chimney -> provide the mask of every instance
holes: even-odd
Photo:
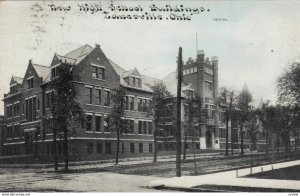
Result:
[[[218,57],[217,56],[213,56],[212,58],[211,56],[211,61],[214,66],[218,66]]]
[[[196,62],[204,62],[204,58],[205,54],[204,56],[204,50],[199,50],[198,49],[197,54]]]
[[[29,59],[29,64],[32,64],[32,59]]]
[[[100,48],[100,45],[99,44],[95,44],[95,48]]]

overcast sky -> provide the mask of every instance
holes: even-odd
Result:
[[[85,44],[90,44],[93,48],[97,42],[108,58],[126,69],[131,69],[135,67],[143,74],[158,78],[162,78],[176,69],[176,60],[179,46],[183,47],[183,60],[196,56],[196,31],[198,35],[198,48],[204,50],[207,57],[218,56],[219,60],[219,86],[227,86],[240,91],[246,80],[249,90],[255,99],[265,98],[276,101],[276,90],[275,86],[276,80],[283,70],[285,66],[294,61],[298,61],[300,57],[300,11],[300,2],[294,1],[211,1],[196,1],[184,2],[183,6],[192,7],[203,7],[211,11],[192,16],[192,21],[176,21],[164,20],[160,21],[126,20],[105,20],[102,14],[79,14],[73,12],[79,2],[56,2],[56,5],[71,6],[72,10],[68,13],[60,12],[51,12],[49,7],[50,1],[45,2],[41,1],[26,2],[18,1],[0,1],[0,96],[8,92],[11,75],[24,76],[30,58],[35,63],[49,66],[55,52],[63,55],[69,51]],[[148,2],[131,1],[122,4],[139,5],[145,9],[154,2],[159,7],[169,3],[173,6],[180,5],[181,1],[157,3],[154,1]],[[223,18],[228,21],[216,22],[213,18]],[[0,107],[0,114],[3,113],[3,101]],[[102,6],[107,6],[108,2],[105,2]],[[92,3],[90,0],[85,3]]]

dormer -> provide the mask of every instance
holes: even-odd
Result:
[[[123,73],[123,77],[125,81],[126,81],[129,86],[140,88],[142,87],[142,77],[141,75],[136,68],[133,70],[131,70]]]
[[[20,87],[22,83],[23,79],[23,78],[15,76],[12,76],[10,83],[10,94],[16,94],[20,92]]]

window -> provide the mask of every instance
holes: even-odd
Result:
[[[110,132],[110,118],[108,116],[104,116],[103,124],[104,128],[104,132]]]
[[[104,106],[110,106],[110,91],[105,90],[104,93]]]
[[[92,115],[86,115],[86,131],[92,131]]]
[[[32,89],[33,87],[33,78],[29,78],[31,79],[27,79],[28,89]]]
[[[134,143],[130,143],[130,151],[131,153],[135,153],[135,150]]]
[[[210,91],[214,91],[213,90],[212,82],[206,81],[205,80],[205,84],[206,90]]]
[[[199,150],[200,148],[200,144],[198,142],[196,145],[196,149]]]
[[[151,135],[152,135],[152,128],[153,130],[152,126],[152,122],[148,122],[148,134]]]
[[[87,154],[92,154],[93,152],[93,144],[94,143],[90,142],[88,143],[87,144]]]
[[[206,111],[206,118],[209,119],[213,119],[214,117],[214,106],[212,105],[207,105],[206,103],[205,107]]]
[[[92,77],[95,78],[104,80],[105,79],[104,76],[105,78],[104,72],[104,68],[95,66],[92,66]]]
[[[140,78],[136,78],[136,85],[137,87],[141,87],[141,79]]]
[[[153,144],[149,144],[149,152],[152,153],[153,151]]]
[[[40,110],[40,99],[38,99],[37,106],[37,110]]]
[[[204,70],[204,72],[210,75],[213,75],[213,70],[207,67],[205,67]]]
[[[146,134],[147,134],[147,122],[145,121],[143,121],[143,133]]]
[[[46,95],[46,108],[50,108],[54,101],[54,91],[50,91],[52,92],[47,92]]]
[[[15,86],[11,86],[10,89],[10,93],[13,94],[18,93],[17,85],[13,85]]]
[[[96,105],[101,105],[101,90],[100,89],[96,89]]]
[[[87,101],[88,104],[92,104],[92,88],[90,87],[86,87],[86,91]]]
[[[220,138],[226,138],[226,130],[224,129],[219,129],[220,131]]]
[[[30,98],[25,101],[26,105],[26,117],[27,121],[34,121],[36,118],[36,97],[32,97],[34,98]]]
[[[142,121],[138,121],[138,134],[142,134]]]
[[[95,116],[95,130],[96,132],[100,132],[101,130],[101,116]]]
[[[103,144],[98,142],[97,145],[97,152],[98,154],[102,154],[103,152],[102,145]]]
[[[141,143],[139,143],[139,153],[143,153],[143,144]]]
[[[107,154],[111,154],[111,143],[107,142],[105,144],[105,153]]]

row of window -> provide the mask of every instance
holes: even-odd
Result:
[[[17,85],[12,86],[10,88],[10,92],[11,94],[15,94],[18,93],[18,89]]]
[[[16,126],[10,126],[6,127],[6,131],[4,133],[4,137],[5,139],[18,138],[23,137],[23,132],[21,130],[19,125],[14,125]]]
[[[129,77],[129,85],[136,87],[141,87],[141,79],[137,77],[131,77],[133,76]]]
[[[188,69],[183,69],[183,75],[187,75],[190,74],[198,72],[197,71],[197,67],[195,66],[196,67],[186,68]]]
[[[9,105],[7,107],[7,117],[9,118],[15,116],[19,116],[20,112],[20,104],[19,102],[11,105]]]
[[[93,142],[88,142],[86,148],[87,146],[87,154],[92,154],[96,152],[98,154],[104,154],[102,153],[108,154],[112,154],[112,150],[111,143],[109,142],[105,142],[103,147],[103,143],[99,142],[97,142],[95,148]],[[129,152],[132,153],[136,153],[136,147],[135,143],[130,143],[129,146]],[[147,144],[139,143],[138,146],[138,152],[141,153],[147,152],[146,150],[145,152],[144,146]],[[126,154],[126,149],[125,143],[121,143],[121,149],[120,149],[122,154]],[[148,152],[151,153],[153,152],[153,144],[151,143],[149,144],[148,145]]]
[[[93,119],[93,115],[87,113],[86,117],[85,126],[84,124],[85,131],[92,132],[92,131],[99,132],[110,132],[111,130],[110,118],[109,116],[105,116],[95,115]],[[138,121],[138,134],[147,134],[151,135],[153,129],[152,122],[146,121]],[[134,124],[134,120],[128,119],[123,119],[122,122],[122,133],[127,134],[134,134],[135,132]]]
[[[91,87],[86,87],[86,94],[87,100],[87,104],[93,104],[93,88]],[[102,90],[100,89],[95,89],[95,99],[94,103],[97,105],[101,105],[102,103]],[[108,90],[103,90],[104,92],[104,101],[103,105],[106,106],[110,106],[111,98],[110,91]]]

